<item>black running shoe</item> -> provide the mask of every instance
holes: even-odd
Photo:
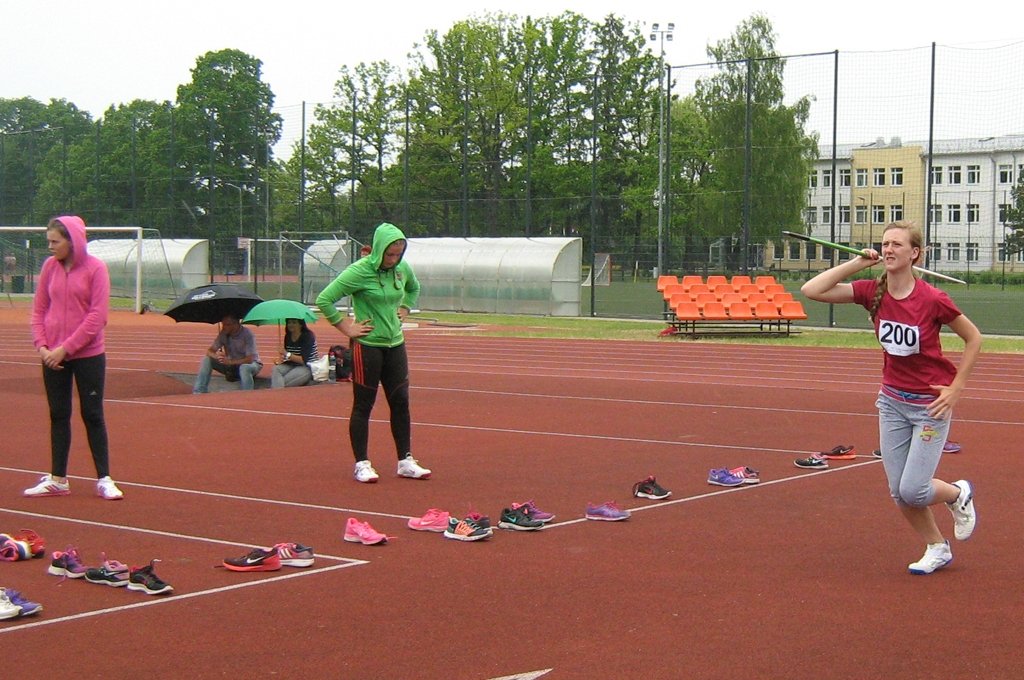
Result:
[[[129,566],[115,560],[105,560],[100,567],[87,569],[85,573],[85,579],[90,582],[116,587],[122,587],[128,585],[129,581]]]
[[[157,595],[169,593],[173,591],[172,587],[157,576],[153,570],[155,562],[160,560],[153,559],[149,565],[142,567],[132,568],[130,571],[127,588],[130,590],[142,592],[151,595]]]
[[[501,513],[498,524],[499,528],[523,531],[534,531],[544,528],[544,523],[538,520],[530,518],[528,514],[521,508],[505,508]]]
[[[671,491],[665,489],[658,485],[653,475],[636,483],[633,488],[633,493],[634,497],[638,497],[659,500],[669,497],[671,495]]]

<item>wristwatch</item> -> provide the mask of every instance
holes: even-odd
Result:
[[[289,361],[291,356],[292,356],[291,352],[286,352],[284,356],[284,361]]]

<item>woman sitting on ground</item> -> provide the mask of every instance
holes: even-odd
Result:
[[[289,317],[286,321],[286,329],[283,346],[283,350],[278,363],[271,374],[271,388],[278,388],[308,385],[313,381],[310,364],[319,358],[315,334],[308,328],[304,320]]]

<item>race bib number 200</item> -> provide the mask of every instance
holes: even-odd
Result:
[[[878,334],[878,339],[886,353],[896,356],[909,356],[920,353],[920,334],[918,326],[908,325],[897,322],[883,320],[879,323]]]

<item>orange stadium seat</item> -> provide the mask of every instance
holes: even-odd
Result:
[[[769,302],[772,300],[766,294],[758,292],[759,293],[750,293],[746,299],[746,302],[752,307],[761,302]]]
[[[770,298],[777,293],[781,293],[786,292],[784,286],[780,284],[771,284],[766,286],[765,286],[762,292]]]
[[[765,301],[756,303],[754,310],[754,315],[757,319],[762,320],[774,321],[782,318],[774,303],[770,301]]]
[[[685,293],[684,287],[678,283],[673,283],[666,286],[662,291],[663,299],[668,300],[675,294]]]
[[[729,283],[726,277],[722,275],[709,275],[706,282],[709,288],[713,290],[715,286]]]
[[[731,279],[730,284],[734,290],[734,291],[738,292],[741,286],[751,284],[752,282],[749,276],[745,275],[734,275]]]
[[[684,275],[680,281],[681,284],[687,289],[692,286],[695,285],[703,284],[703,278],[698,275]]]
[[[696,302],[686,301],[678,304],[674,309],[676,318],[682,321],[697,321],[702,319],[702,316]]]
[[[729,317],[723,304],[718,301],[709,301],[704,306],[702,310],[704,320],[728,320]]]
[[[786,320],[798,320],[807,319],[807,316],[800,302],[794,300],[792,301],[783,302],[780,312],[781,317]]]
[[[711,289],[705,284],[695,284],[690,286],[688,290],[692,297],[695,299],[698,294],[705,293],[710,293]]]
[[[777,309],[781,310],[782,305],[786,302],[794,301],[794,299],[791,293],[787,292],[777,293],[770,300],[775,304]]]
[[[707,304],[718,301],[714,293],[707,292],[703,293],[700,293],[694,297],[694,301],[698,306],[698,308],[702,310]]]
[[[753,320],[755,319],[750,306],[747,302],[739,301],[731,304],[728,308],[728,314],[730,319],[735,320]]]
[[[658,292],[663,292],[666,287],[671,284],[677,284],[680,282],[676,276],[668,275],[662,275],[657,278],[656,288]]]
[[[768,275],[756,276],[754,283],[762,290],[769,285],[776,284],[777,282],[774,276]]]
[[[723,295],[720,301],[728,308],[732,303],[737,302],[743,302],[743,297],[738,293],[734,292],[730,292]]]
[[[758,286],[754,284],[741,285],[739,292],[744,299],[748,299],[750,294],[761,292]]]
[[[724,295],[730,293],[734,293],[732,286],[728,284],[719,284],[714,287],[713,291],[718,299],[721,300]]]

